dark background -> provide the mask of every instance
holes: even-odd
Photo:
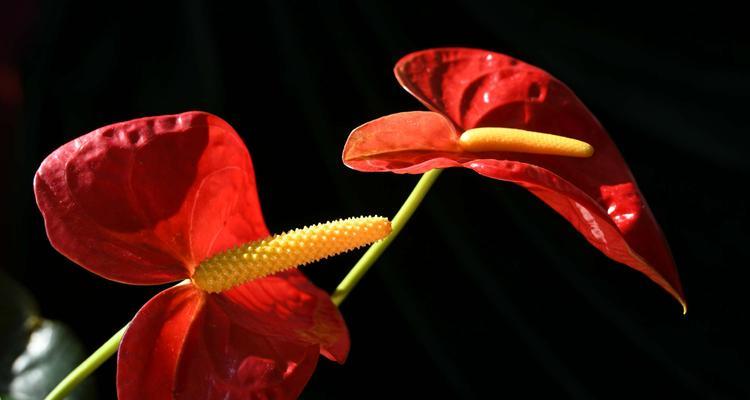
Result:
[[[485,48],[513,55],[547,70],[569,85],[600,119],[622,151],[671,244],[691,308],[683,317],[679,305],[644,276],[601,255],[558,215],[520,187],[480,177],[467,170],[447,170],[400,237],[341,307],[354,339],[350,358],[344,367],[322,360],[302,398],[432,397],[485,398],[750,398],[748,327],[748,204],[743,190],[749,179],[747,110],[750,87],[750,45],[742,13],[713,2],[703,7],[656,10],[652,4],[612,3],[596,8],[547,3],[457,2],[444,5],[434,1],[407,3],[366,0],[318,3],[270,1],[240,5],[195,1],[172,4],[21,2],[3,7],[0,55],[0,127],[3,131],[4,215],[3,268],[34,293],[46,317],[67,322],[92,351],[122,326],[160,287],[134,287],[108,282],[74,265],[49,246],[32,193],[32,175],[45,156],[64,143],[105,124],[145,116],[205,109],[230,122],[245,140],[253,156],[265,217],[272,232],[339,217],[373,213],[393,215],[418,177],[360,173],[344,168],[339,156],[348,132],[359,124],[392,112],[421,109],[421,105],[400,88],[390,72],[395,62],[410,51],[447,45]],[[349,254],[304,270],[322,287],[331,291],[361,254]],[[111,360],[95,374],[101,399],[114,398],[115,363]]]

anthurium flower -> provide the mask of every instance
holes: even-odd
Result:
[[[199,111],[182,114],[144,118],[103,127],[62,146],[45,159],[34,178],[35,194],[52,245],[71,260],[104,278],[129,284],[148,285],[185,281],[158,294],[140,309],[124,335],[118,355],[117,390],[119,399],[201,399],[296,398],[314,371],[319,353],[332,360],[344,362],[350,345],[347,329],[339,312],[326,293],[316,287],[293,267],[377,240],[390,232],[390,223],[383,218],[367,217],[334,221],[270,237],[259,204],[253,168],[248,151],[232,127],[220,118]]]
[[[403,87],[431,110],[398,113],[380,118],[356,128],[349,137],[343,152],[343,160],[346,165],[359,171],[420,174],[435,168],[464,167],[491,178],[517,183],[527,189],[564,217],[593,245],[611,258],[643,273],[667,291],[685,307],[684,296],[670,250],[655,219],[619,151],[603,127],[568,87],[544,71],[505,55],[479,49],[441,48],[412,53],[400,60],[395,67],[395,75]]]

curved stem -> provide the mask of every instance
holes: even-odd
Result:
[[[418,207],[437,178],[443,170],[435,169],[423,174],[421,178],[395,216],[392,221],[392,230],[391,234],[382,240],[373,244],[354,266],[338,286],[331,297],[333,302],[337,305],[340,305],[369,269],[401,231]]]
[[[116,333],[99,348],[63,379],[45,398],[45,400],[56,400],[65,398],[74,388],[94,371],[105,361],[117,351],[119,344],[128,326],[127,324]]]
[[[417,184],[392,220],[392,232],[385,238],[371,246],[354,266],[338,286],[330,298],[337,306],[341,304],[355,286],[400,232],[416,210],[439,175],[442,170],[436,169],[423,174]],[[127,328],[127,325],[121,329],[62,380],[44,400],[59,400],[64,398],[81,382],[117,351],[120,342]]]

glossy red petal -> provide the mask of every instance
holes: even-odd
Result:
[[[400,83],[431,110],[444,114],[456,125],[458,131],[485,126],[517,128],[571,137],[590,143],[596,149],[593,157],[584,159],[502,152],[484,153],[468,153],[437,151],[427,154],[423,151],[381,152],[370,150],[371,155],[348,164],[354,168],[369,171],[391,171],[401,173],[422,173],[430,169],[457,166],[469,167],[485,175],[522,184],[560,213],[597,247],[610,257],[643,272],[684,304],[684,297],[677,272],[669,249],[659,227],[619,151],[596,119],[569,88],[544,71],[504,55],[483,50],[454,48],[428,50],[408,55],[398,62],[394,71]],[[601,226],[601,240],[595,240],[591,219]]]
[[[299,341],[286,341],[273,337],[266,337],[236,324],[210,296],[187,284],[168,289],[156,296],[139,311],[127,331],[119,350],[117,380],[118,398],[122,400],[139,399],[292,399],[298,397],[317,365],[319,346]]]
[[[394,165],[384,165],[381,160],[388,159],[389,155],[396,155],[396,160],[400,153],[408,152],[417,156],[421,155],[426,159],[435,158],[435,152],[449,152],[456,153],[461,151],[458,141],[459,135],[451,121],[439,113],[419,111],[395,113],[364,124],[354,129],[347,139],[342,156],[344,163],[351,168],[368,171],[377,171],[382,168],[393,169]]]
[[[265,336],[244,328],[224,312],[224,308],[217,304],[209,297],[205,308],[192,325],[186,340],[175,378],[173,399],[297,399],[313,372],[318,360],[319,346],[297,341],[287,341],[274,337]]]
[[[329,295],[315,286],[299,271],[293,270],[249,282],[220,294],[212,295],[235,322],[260,335],[290,341],[319,345],[321,354],[332,360],[343,363],[347,357],[350,345],[348,331],[338,309],[332,302]]]
[[[137,119],[100,128],[61,147],[44,160],[35,177],[36,200],[44,217],[49,239],[56,249],[80,265],[108,279],[133,284],[157,284],[186,278],[204,257],[231,246],[267,235],[258,201],[252,164],[246,148],[231,126],[219,118],[203,112],[190,112],[181,114]]]
[[[526,188],[569,221],[589,242],[609,257],[641,272],[663,288],[684,305],[683,296],[672,258],[667,244],[649,208],[643,202],[633,183],[625,183],[619,186],[613,196],[596,201],[576,186],[548,170],[528,164],[511,161],[485,159],[472,161],[464,165],[481,174],[492,178],[514,182]],[[602,207],[602,202],[611,202],[608,211]],[[603,187],[604,191],[612,187]]]
[[[177,368],[184,349],[188,333],[204,307],[205,303],[205,296],[191,285],[180,285],[161,292],[142,307],[128,328],[120,345],[118,353],[117,384],[118,398],[122,400],[135,399],[171,399],[175,385]]]

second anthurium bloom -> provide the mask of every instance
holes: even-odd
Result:
[[[568,220],[589,242],[608,256],[641,272],[663,288],[686,307],[683,291],[669,248],[655,219],[619,151],[603,127],[568,87],[544,71],[505,55],[479,49],[439,48],[412,53],[401,59],[395,67],[395,75],[403,87],[431,110],[396,113],[374,120],[355,129],[348,138],[342,155],[346,165],[359,171],[421,174],[435,168],[464,167],[491,178],[517,183],[527,189]]]
[[[250,154],[232,127],[218,117],[197,111],[175,115],[144,118],[103,127],[60,147],[41,164],[34,181],[36,200],[43,215],[49,239],[57,250],[83,267],[107,279],[130,284],[153,285],[177,281],[185,281],[158,294],[143,306],[127,329],[118,353],[117,391],[120,399],[199,399],[296,398],[312,374],[320,354],[339,362],[345,361],[350,344],[346,325],[331,299],[293,267],[374,242],[390,233],[390,222],[379,217],[349,218],[270,236],[260,209]]]

